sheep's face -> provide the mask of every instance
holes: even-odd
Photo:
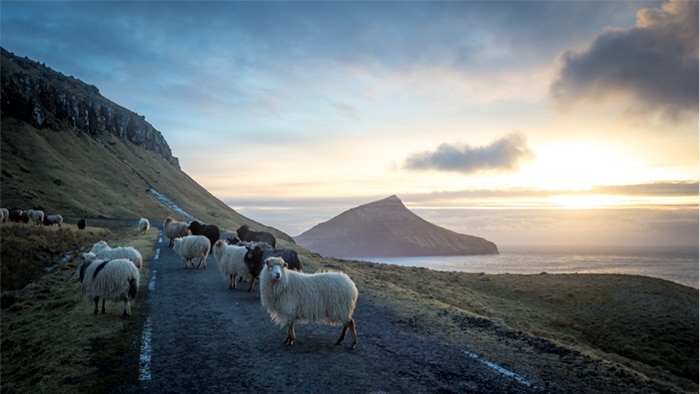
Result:
[[[271,257],[265,260],[266,268],[269,272],[269,276],[274,280],[278,280],[282,278],[284,271],[288,264],[281,258],[277,257]]]

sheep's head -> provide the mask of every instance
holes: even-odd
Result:
[[[266,269],[270,272],[269,273],[272,279],[279,280],[282,276],[284,271],[287,266],[287,264],[282,258],[278,257],[270,257],[265,260]]]
[[[102,240],[94,244],[91,250],[92,253],[96,253],[101,250],[102,250],[109,246],[108,245],[106,241]]]

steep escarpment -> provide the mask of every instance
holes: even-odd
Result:
[[[141,116],[112,102],[101,95],[97,87],[85,83],[73,77],[69,77],[35,61],[17,56],[1,48],[2,56],[1,70],[2,80],[2,116],[20,120],[40,129],[68,129],[95,137],[102,135],[112,135],[129,141],[149,151],[157,153],[179,169],[178,159],[173,156],[170,148],[163,135]]]
[[[197,220],[217,225],[224,230],[234,230],[243,224],[273,232],[279,240],[292,240],[289,236],[242,216],[214,196],[181,170],[163,135],[140,116],[102,97],[97,88],[55,71],[44,65],[2,50],[2,104],[0,142],[0,203],[7,208],[38,209],[68,217],[148,218],[158,222],[171,215],[178,220]]]
[[[497,246],[492,242],[475,236],[460,234],[433,224],[421,218],[406,208],[400,199],[394,195],[382,200],[360,206],[347,211],[326,222],[317,225],[295,238],[296,242],[306,248],[327,256],[341,257],[416,256],[498,254]]]

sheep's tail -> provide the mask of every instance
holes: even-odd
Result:
[[[138,288],[138,280],[134,277],[132,276],[129,280],[129,290],[128,292],[130,299],[134,299],[136,296]]]

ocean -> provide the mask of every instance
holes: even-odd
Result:
[[[514,274],[538,274],[544,272],[552,274],[565,273],[596,273],[640,275],[660,278],[698,289],[699,256],[698,247],[664,247],[581,246],[499,246],[500,255],[454,256],[399,257],[369,257],[355,258],[359,260],[398,265],[423,267],[435,270],[493,274],[509,273]]]

